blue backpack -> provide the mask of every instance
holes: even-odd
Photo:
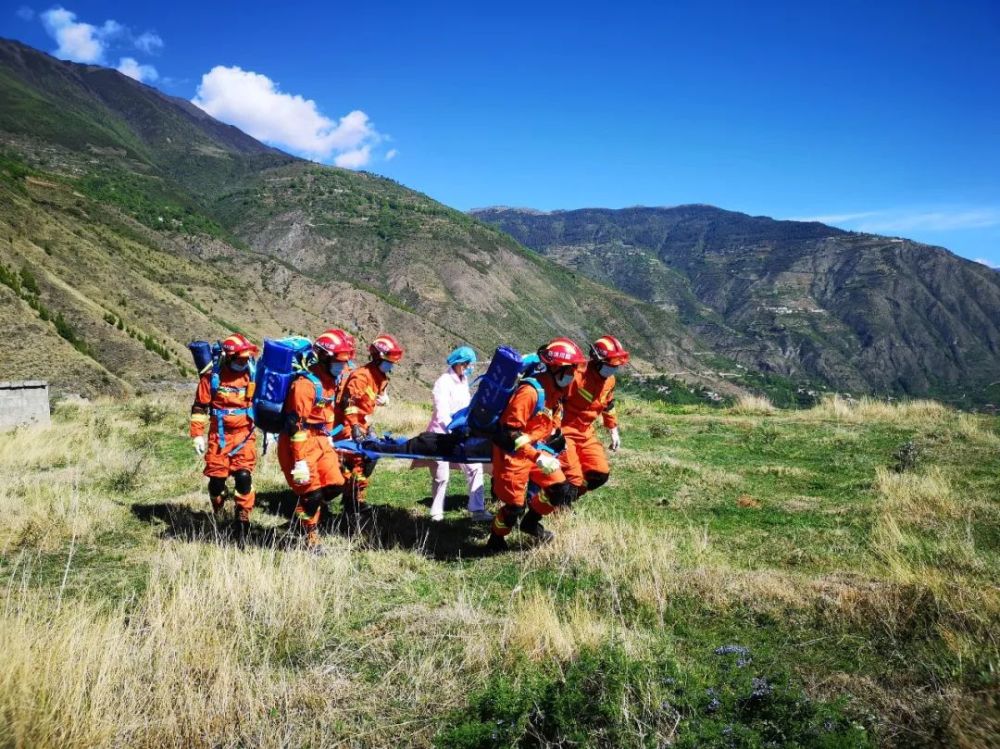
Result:
[[[541,384],[530,375],[538,364],[537,356],[531,355],[523,358],[517,350],[507,346],[500,346],[496,350],[486,372],[476,380],[477,388],[468,407],[459,411],[448,427],[449,432],[464,432],[480,436],[491,436],[496,433],[501,415],[520,384],[529,384],[535,388],[538,396],[534,414],[538,413],[545,408],[545,395]]]
[[[330,401],[323,396],[323,387],[318,377],[308,369],[316,362],[311,340],[303,337],[294,336],[281,339],[265,339],[259,370],[258,385],[254,394],[254,408],[257,426],[264,432],[278,433],[284,430],[287,424],[284,408],[288,393],[294,380],[298,377],[305,377],[314,385],[316,405]]]
[[[212,344],[205,341],[193,341],[187,345],[193,358],[199,377],[211,370],[211,396],[213,400],[220,388],[220,376],[222,357],[222,349],[219,341]],[[252,423],[255,423],[255,413],[252,403],[249,408],[220,409],[212,407],[210,411],[212,416],[216,417],[217,428],[220,449],[224,449],[226,445],[224,422],[226,416],[244,415],[248,416]],[[250,384],[248,386],[253,399],[256,394],[256,388],[257,362],[252,357],[249,361]],[[241,450],[249,438],[230,450],[226,455],[232,455]]]

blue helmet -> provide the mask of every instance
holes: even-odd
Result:
[[[460,346],[452,351],[447,358],[446,363],[450,366],[454,366],[460,364],[473,364],[477,362],[477,357],[475,352],[470,346]]]

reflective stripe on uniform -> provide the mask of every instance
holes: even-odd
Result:
[[[355,406],[348,406],[344,411],[345,415],[351,415],[356,414],[360,412],[359,408]]]
[[[305,442],[308,436],[305,431],[299,431],[290,437],[290,442]]]
[[[207,414],[192,414],[190,419],[191,423],[208,423],[210,419]]]
[[[589,403],[594,401],[594,395],[584,388],[579,386],[578,390],[579,394]]]
[[[514,441],[514,451],[517,452],[523,448],[531,442],[531,438],[527,435],[521,433]]]

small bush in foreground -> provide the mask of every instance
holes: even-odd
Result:
[[[783,674],[759,673],[745,647],[720,648],[707,656],[705,673],[683,673],[671,658],[635,659],[618,646],[609,645],[582,651],[578,657],[566,663],[537,668],[523,662],[494,675],[482,690],[472,695],[469,709],[454,714],[451,725],[438,734],[436,745],[444,749],[517,746],[646,747],[670,745],[682,747],[867,747],[871,745],[865,728],[845,717],[842,704],[812,701]]]

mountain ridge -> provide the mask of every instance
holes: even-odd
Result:
[[[835,388],[895,395],[933,395],[961,402],[985,402],[1000,399],[991,387],[1000,364],[1000,279],[986,268],[944,249],[899,238],[852,232],[818,223],[756,217],[700,204],[663,208],[585,209],[539,214],[511,209],[493,209],[476,214],[542,254],[580,272],[652,303],[677,306],[685,323],[721,353],[748,367],[797,379],[811,378]]]
[[[705,370],[695,353],[700,347],[671,313],[639,301],[539,257],[496,229],[382,177],[307,162],[265,145],[179,100],[108,69],[60,61],[20,43],[0,40],[0,259],[7,279],[0,319],[25,332],[15,351],[0,364],[0,377],[45,376],[64,391],[119,392],[142,386],[152,372],[165,381],[187,376],[185,343],[193,337],[218,337],[234,327],[257,338],[291,332],[313,334],[332,324],[344,325],[368,341],[383,327],[394,328],[410,351],[399,387],[417,394],[433,381],[449,348],[468,342],[487,352],[503,341],[529,350],[551,335],[566,334],[585,340],[610,331],[631,342],[640,368]],[[34,342],[41,351],[56,352],[60,365],[30,353]]]

